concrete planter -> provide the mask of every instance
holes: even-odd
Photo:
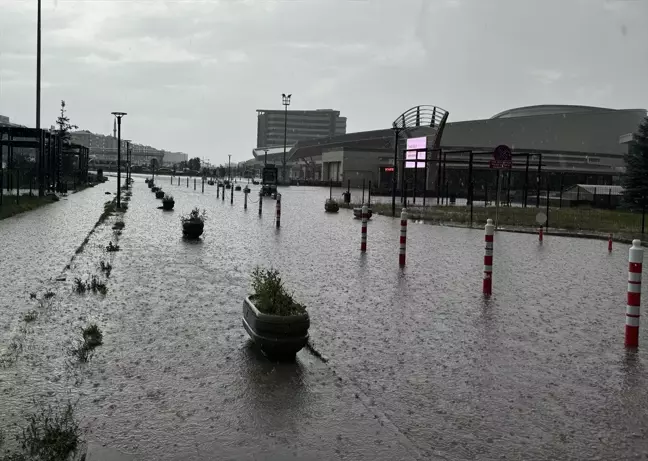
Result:
[[[152,181],[148,181],[147,184],[148,188],[152,188],[154,187],[154,183]]]
[[[155,192],[155,195],[157,199],[162,199],[164,196],[164,192],[161,190],[159,190]]]
[[[243,307],[243,314],[242,323],[251,338],[267,356],[275,358],[291,358],[307,344],[310,321],[307,313],[298,315],[286,316],[278,316],[261,313],[254,304],[252,296],[244,298]]]
[[[188,238],[197,238],[201,236],[203,232],[204,228],[204,222],[194,222],[188,221],[190,222],[183,222],[182,227],[183,225],[183,235]]]
[[[329,213],[337,213],[339,210],[339,204],[333,199],[327,199],[325,203],[325,211]]]
[[[172,210],[174,207],[175,202],[172,200],[163,200],[162,205],[164,210]]]
[[[362,208],[360,207],[353,209],[354,217],[358,219],[361,219],[362,215]],[[368,214],[367,215],[369,220],[372,216],[372,210],[370,207],[368,210]]]

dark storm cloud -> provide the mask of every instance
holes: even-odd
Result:
[[[238,159],[248,158],[255,143],[256,108],[281,108],[281,92],[293,92],[293,108],[338,108],[348,117],[350,131],[385,127],[402,111],[416,104],[436,104],[448,109],[452,120],[486,117],[513,106],[548,103],[574,103],[621,107],[647,107],[643,78],[648,72],[648,32],[642,23],[648,15],[648,2],[595,0],[317,0],[283,1],[259,0],[146,1],[142,0],[104,2],[43,0],[43,118],[54,119],[60,99],[66,99],[75,123],[94,131],[108,132],[112,125],[110,110],[126,110],[129,114],[123,125],[129,137],[164,148],[222,160],[230,152]],[[18,0],[0,0],[0,111],[22,123],[33,124],[35,25],[35,6]]]

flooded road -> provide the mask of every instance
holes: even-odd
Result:
[[[360,224],[347,209],[333,215],[322,211],[328,188],[289,187],[283,191],[281,229],[274,228],[274,201],[266,198],[260,219],[255,185],[245,212],[242,192],[235,192],[234,205],[216,198],[216,186],[205,186],[205,194],[160,178],[158,184],[176,199],[176,211],[166,213],[138,176],[119,242],[121,251],[107,255],[102,248],[116,237],[109,225],[95,231],[84,252],[76,256],[65,283],[47,281],[65,265],[101,213],[100,187],[74,195],[81,210],[65,218],[83,230],[53,233],[50,244],[35,245],[32,258],[16,232],[62,215],[52,205],[31,213],[45,213],[28,226],[15,218],[0,222],[0,231],[14,255],[24,253],[21,264],[11,263],[12,288],[2,295],[4,325],[16,325],[29,302],[28,292],[39,281],[57,291],[55,305],[28,327],[23,354],[13,365],[0,370],[0,412],[15,421],[33,397],[78,399],[80,415],[90,431],[87,438],[145,459],[526,459],[642,459],[648,456],[648,427],[645,352],[627,353],[623,347],[628,246],[618,244],[610,255],[605,242],[546,236],[542,247],[533,235],[498,233],[495,239],[493,298],[482,299],[483,231],[409,223],[407,268],[398,268],[398,220],[375,215],[368,228],[368,254],[359,254]],[[303,350],[296,364],[271,365],[252,348],[240,320],[242,298],[249,292],[249,273],[256,264],[277,267],[298,299],[309,307],[313,347],[330,360],[325,363]],[[104,344],[88,364],[70,366],[65,345],[87,321],[96,321],[104,331]],[[71,294],[71,278],[93,273],[99,261],[111,259],[113,266],[106,297]],[[208,219],[201,242],[182,241],[179,217],[195,206],[207,209]],[[38,275],[22,282],[21,272]],[[648,344],[645,327],[639,344]]]

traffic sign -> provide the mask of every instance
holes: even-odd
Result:
[[[512,153],[510,148],[506,145],[500,145],[495,148],[492,155],[492,158],[489,163],[490,168],[501,169],[512,169]]]

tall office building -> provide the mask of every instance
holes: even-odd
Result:
[[[286,140],[288,146],[294,145],[297,141],[346,134],[346,117],[341,117],[339,111],[328,109],[319,109],[315,110],[287,110],[287,133]],[[278,109],[276,110],[258,110],[257,148],[284,146],[285,110]]]

